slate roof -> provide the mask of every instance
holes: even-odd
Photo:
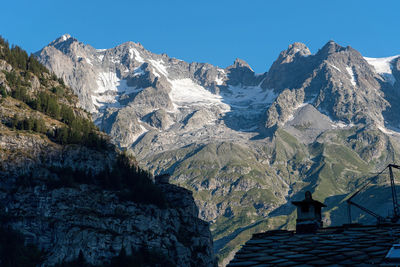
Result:
[[[234,258],[228,265],[229,267],[238,266],[351,266],[365,266],[390,265],[394,263],[388,261],[385,257],[393,244],[400,244],[400,224],[393,225],[375,225],[371,226],[353,225],[338,227],[332,227],[319,229],[315,234],[297,234],[293,231],[279,230],[256,234],[237,252]]]

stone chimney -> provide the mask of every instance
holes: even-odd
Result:
[[[294,201],[292,202],[297,208],[296,233],[314,233],[323,226],[321,215],[321,208],[327,206],[322,203],[318,201],[312,199],[312,195],[310,191],[305,192],[305,199],[301,201]]]

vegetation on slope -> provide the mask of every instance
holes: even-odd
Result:
[[[79,144],[102,149],[106,148],[106,142],[103,137],[84,111],[74,106],[77,99],[69,88],[66,87],[62,79],[58,79],[54,74],[49,74],[49,71],[37,61],[33,55],[28,56],[26,52],[16,45],[9,48],[7,41],[0,37],[0,60],[3,60],[12,66],[11,71],[3,70],[4,78],[0,85],[1,102],[7,101],[7,97],[11,97],[24,103],[24,107],[31,110],[38,111],[44,115],[60,122],[60,127],[55,128],[47,127],[43,122],[44,118],[32,117],[28,117],[23,114],[15,113],[12,118],[1,118],[3,123],[11,129],[32,131],[45,134],[53,141],[62,144]],[[35,88],[32,84],[37,79],[41,84]]]
[[[24,50],[17,46],[9,46],[7,41],[0,37],[0,66],[2,70],[0,74],[0,134],[33,134],[40,138],[48,138],[48,142],[53,142],[62,146],[74,144],[96,150],[100,153],[107,153],[115,148],[106,140],[106,135],[99,131],[90,119],[90,115],[83,110],[77,107],[77,98],[70,89],[64,84],[63,80],[50,73],[33,55],[29,56]],[[103,170],[95,174],[88,170],[81,170],[70,167],[56,167],[48,166],[45,174],[32,172],[18,177],[19,185],[26,186],[33,186],[45,182],[49,188],[75,187],[81,184],[88,184],[95,185],[102,189],[116,191],[121,199],[133,201],[139,203],[153,204],[164,208],[166,206],[161,189],[152,182],[150,173],[138,168],[135,160],[124,154],[120,154],[111,166],[105,163]]]

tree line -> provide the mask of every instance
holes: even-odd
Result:
[[[27,52],[18,46],[14,45],[10,46],[7,40],[0,36],[0,58],[6,61],[14,68],[20,69],[25,71],[29,71],[33,73],[39,77],[41,77],[43,73],[49,73],[48,69],[44,66],[37,60],[33,54],[28,55]]]
[[[44,181],[49,189],[54,189],[68,187],[74,188],[81,184],[95,185],[104,190],[114,190],[121,201],[131,201],[137,203],[148,204],[152,204],[160,208],[168,208],[168,204],[165,199],[165,195],[159,186],[152,181],[150,173],[130,163],[129,157],[124,154],[119,154],[113,165],[109,167],[107,166],[100,172],[96,174],[89,170],[72,169],[71,167],[48,167],[50,173],[45,180],[41,179],[36,179],[35,174],[31,173],[18,177],[18,186],[27,187],[34,187]]]
[[[66,125],[55,130],[47,130],[44,122],[37,118],[20,118],[16,115],[7,125],[14,129],[32,131],[45,134],[53,141],[62,144],[80,144],[99,149],[103,149],[107,148],[107,143],[102,136],[98,134],[98,130],[94,124],[89,120],[76,115],[71,107],[60,102],[60,97],[66,97],[65,92],[65,86],[63,80],[58,78],[53,73],[50,77],[54,80],[58,80],[60,86],[54,86],[51,90],[41,91],[32,96],[28,93],[28,89],[31,85],[28,79],[31,72],[40,78],[42,84],[47,81],[42,74],[44,72],[49,73],[47,69],[32,56],[28,56],[24,50],[17,46],[9,46],[8,42],[0,36],[0,59],[4,59],[15,68],[11,72],[4,71],[7,82],[12,89],[11,92],[7,92],[4,86],[0,85],[0,94],[2,100],[8,96],[12,97],[25,103],[31,108],[41,112],[56,120],[63,122]],[[15,69],[23,70],[21,72],[15,70]]]

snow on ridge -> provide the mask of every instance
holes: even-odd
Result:
[[[135,58],[136,61],[142,63],[144,63],[145,62],[143,58],[141,56],[139,52],[134,48],[129,48],[129,52],[130,58],[131,59]]]
[[[347,66],[346,69],[350,76],[351,77],[350,81],[354,87],[355,85],[356,87],[356,78],[354,72],[352,68]]]
[[[156,74],[154,75],[159,77],[160,75],[161,74],[167,77],[168,77],[168,73],[166,68],[164,64],[163,66],[163,61],[161,60],[155,60],[151,59],[150,62],[157,72],[153,73]]]
[[[385,127],[383,123],[378,123],[377,126],[377,128],[381,131],[386,134],[393,135],[400,135],[400,129],[399,129],[395,127],[390,127],[390,129]]]
[[[224,77],[225,79],[227,75],[226,74],[225,70],[223,69],[217,68],[218,72],[219,72],[216,77],[215,79],[215,83],[218,85],[222,85],[224,81]]]
[[[383,78],[389,82],[393,85],[395,81],[395,79],[392,73],[392,69],[391,62],[395,59],[399,57],[400,57],[400,55],[395,56],[380,58],[374,58],[364,57],[364,58],[368,63],[369,64],[373,66],[376,72],[377,73],[383,76]]]
[[[332,64],[328,64],[331,66],[340,72],[342,71],[336,66]]]
[[[218,85],[222,85],[223,83],[223,78],[219,76],[218,75],[215,79],[216,84]]]
[[[89,58],[85,58],[86,62],[92,66],[93,66],[93,65],[90,59]]]
[[[71,39],[71,35],[67,34],[63,34],[65,35],[61,35],[63,36],[61,37],[63,41],[65,41],[69,39],[70,37]]]

